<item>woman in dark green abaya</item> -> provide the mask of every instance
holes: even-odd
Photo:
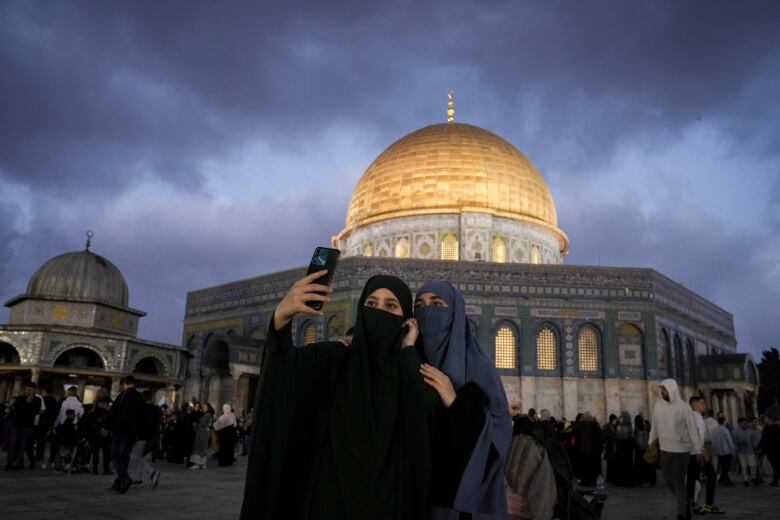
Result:
[[[431,441],[435,407],[440,405],[439,397],[420,377],[421,358],[413,347],[419,333],[412,315],[411,291],[399,278],[378,275],[368,280],[360,298],[353,340],[349,347],[337,342],[324,342],[294,349],[291,337],[291,319],[297,314],[322,315],[305,304],[314,301],[328,302],[331,289],[315,282],[324,272],[318,272],[296,282],[277,307],[268,332],[266,352],[258,398],[241,520],[281,518],[332,519],[425,519],[427,512],[431,481]]]

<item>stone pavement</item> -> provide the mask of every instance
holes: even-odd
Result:
[[[232,520],[238,517],[242,496],[246,457],[241,457],[238,464],[230,468],[219,468],[214,464],[206,470],[194,471],[165,463],[156,464],[162,475],[159,486],[155,489],[148,487],[130,489],[126,495],[119,495],[109,489],[114,477],[86,475],[58,475],[46,470],[0,472],[0,519],[25,520],[139,520],[151,519],[178,520]],[[607,486],[609,497],[602,517],[606,520],[649,520],[674,519],[674,505],[670,493],[665,489],[644,487],[628,489]],[[716,503],[727,511],[726,515],[718,517],[727,520],[759,520],[780,518],[780,489],[765,486],[746,488],[740,484],[734,488],[717,487]]]

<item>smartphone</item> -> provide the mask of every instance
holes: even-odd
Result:
[[[318,279],[313,283],[329,286],[333,277],[340,254],[340,250],[332,248],[322,247],[317,247],[315,250],[308,268],[307,275],[327,269],[327,274],[323,277]],[[316,310],[321,310],[324,302],[316,301],[307,302],[308,306]]]

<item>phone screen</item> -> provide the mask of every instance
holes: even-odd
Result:
[[[316,272],[327,269],[328,273],[323,277],[314,282],[318,284],[329,286],[333,277],[340,254],[340,250],[332,248],[322,247],[317,247],[314,252],[309,267],[307,271],[307,275]],[[314,301],[316,302],[308,302],[307,305],[316,310],[321,310],[322,306],[322,302]]]

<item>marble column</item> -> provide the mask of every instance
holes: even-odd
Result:
[[[41,369],[36,367],[32,367],[31,370],[31,376],[30,380],[33,382],[38,383],[40,377]]]

